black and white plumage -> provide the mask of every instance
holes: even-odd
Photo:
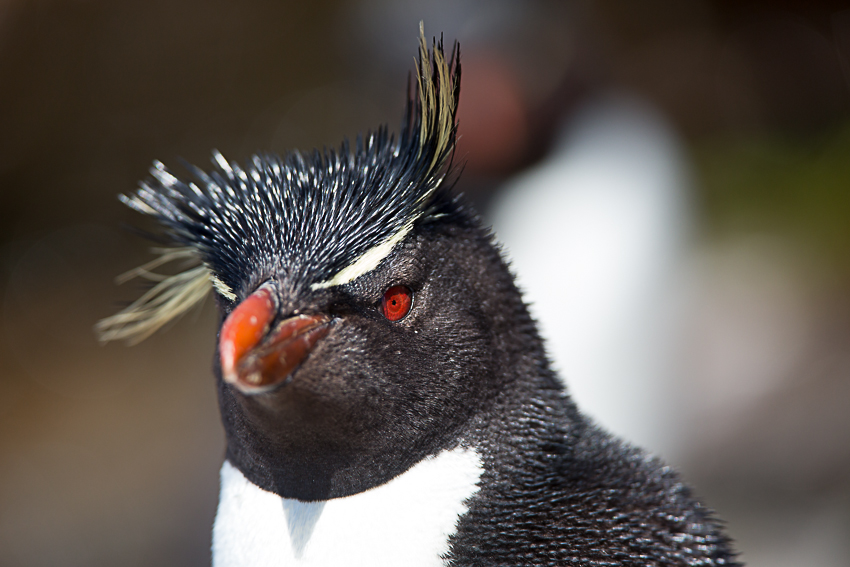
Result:
[[[157,261],[133,273],[156,279],[149,270],[167,259],[195,258],[200,265],[159,282],[144,298],[100,325],[104,339],[142,337],[185,310],[213,284],[222,316],[216,374],[227,448],[213,547],[215,565],[737,565],[729,543],[709,511],[700,506],[670,467],[602,432],[577,410],[549,367],[542,341],[491,235],[444,184],[454,146],[460,69],[457,51],[446,60],[440,43],[428,50],[423,35],[416,81],[398,140],[381,130],[335,153],[257,157],[246,171],[216,155],[217,168],[211,174],[192,168],[195,181],[181,181],[157,163],[152,178],[124,202],[161,222],[176,245]]]

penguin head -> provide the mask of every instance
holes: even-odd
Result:
[[[388,480],[427,456],[451,445],[460,430],[492,400],[498,389],[490,316],[484,312],[487,290],[472,272],[486,268],[480,260],[475,267],[465,258],[481,244],[457,245],[457,227],[437,226],[417,229],[375,268],[345,284],[293,293],[283,278],[266,281],[240,301],[224,308],[218,355],[221,412],[229,436],[229,457],[251,480],[282,495],[308,500],[340,496],[363,491]]]
[[[450,193],[460,73],[459,49],[446,58],[441,41],[428,48],[422,34],[417,71],[398,138],[384,128],[333,151],[255,157],[246,170],[214,153],[214,169],[208,173],[188,165],[194,179],[182,181],[157,162],[136,193],[121,198],[129,207],[158,219],[176,245],[162,256],[195,258],[199,266],[163,280],[136,304],[100,324],[101,337],[140,339],[190,307],[213,284],[221,314],[215,364],[228,459],[258,486],[285,496],[308,501],[358,493],[389,480],[423,458],[457,443],[458,432],[489,405],[502,387],[500,329],[511,332],[508,313],[524,309],[501,258],[472,212]]]

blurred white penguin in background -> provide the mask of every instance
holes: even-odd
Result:
[[[615,433],[671,458],[675,452],[676,382],[674,374],[681,301],[681,276],[692,219],[688,201],[690,179],[678,141],[654,110],[630,97],[614,96],[587,103],[567,121],[546,160],[508,181],[495,199],[488,219],[510,258],[519,283],[549,345],[549,355],[583,410]]]

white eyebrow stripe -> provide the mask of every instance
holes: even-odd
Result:
[[[400,242],[411,230],[413,226],[413,221],[411,221],[395,234],[380,244],[368,250],[351,264],[341,270],[331,278],[324,282],[312,284],[310,289],[315,290],[328,288],[341,285],[348,283],[365,274],[375,269],[381,262],[385,258],[390,254],[398,242]]]
[[[341,270],[327,281],[311,284],[311,290],[324,289],[348,283],[365,274],[375,269],[385,257],[391,253],[397,243],[404,239],[412,229],[415,222],[424,214],[421,209],[396,233],[380,244],[368,250],[352,263]],[[444,177],[440,177],[431,189],[417,201],[417,205],[427,202],[443,182]]]

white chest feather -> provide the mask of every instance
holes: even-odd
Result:
[[[416,567],[443,566],[442,556],[448,552],[448,538],[455,532],[458,520],[467,510],[466,502],[478,489],[477,485],[482,469],[480,457],[474,450],[454,449],[425,460],[382,486],[349,497],[309,503],[279,497],[252,484],[230,462],[225,462],[221,472],[221,496],[213,531],[213,567],[247,566],[256,567],[308,566],[312,567],[369,566]]]

